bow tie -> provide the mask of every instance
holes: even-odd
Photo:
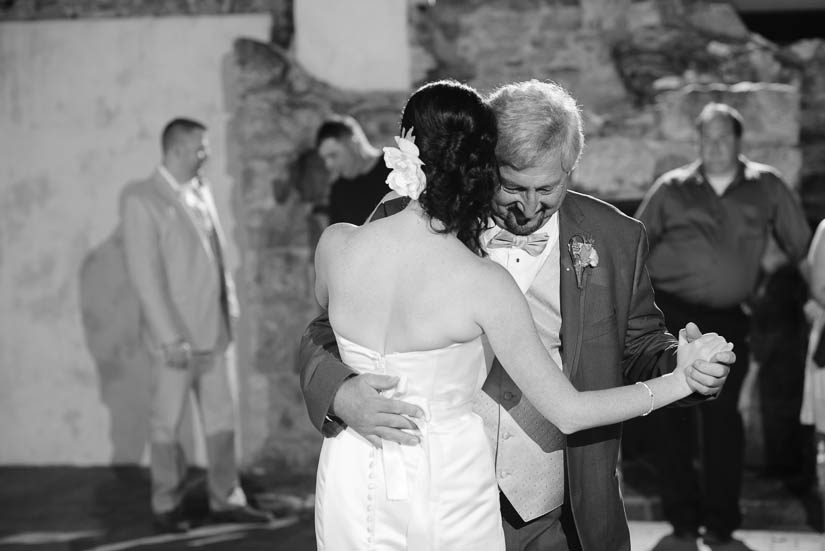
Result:
[[[539,233],[526,236],[518,236],[513,234],[506,230],[501,230],[487,245],[487,249],[502,248],[520,248],[532,256],[537,256],[542,253],[548,242],[550,236],[546,233]]]

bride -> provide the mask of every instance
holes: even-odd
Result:
[[[691,392],[684,375],[696,359],[707,359],[732,346],[713,333],[689,343],[681,337],[674,374],[610,390],[578,392],[555,364],[540,341],[523,293],[506,270],[483,256],[479,237],[491,216],[490,204],[498,182],[495,157],[496,125],[492,111],[472,88],[448,80],[425,85],[410,97],[403,111],[398,148],[385,148],[385,160],[393,171],[388,178],[389,187],[412,200],[403,212],[360,227],[344,224],[331,225],[322,235],[316,251],[316,298],[328,313],[344,363],[359,372],[375,372],[399,376],[401,381],[392,396],[418,405],[426,414],[415,420],[421,441],[417,446],[401,446],[385,440],[379,449],[350,429],[324,441],[318,466],[316,500],[316,535],[319,550],[407,549],[414,550],[504,550],[504,544],[493,458],[480,418],[472,412],[472,400],[487,375],[481,336],[485,335],[500,362],[539,412],[566,433],[627,420],[688,396]]]

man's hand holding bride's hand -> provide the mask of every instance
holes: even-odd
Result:
[[[420,418],[424,416],[423,411],[415,405],[399,400],[388,398],[379,393],[393,388],[399,383],[399,378],[394,376],[366,373],[349,378],[342,383],[335,395],[333,401],[332,413],[375,446],[380,448],[382,439],[391,440],[403,445],[415,445],[420,441],[416,435],[406,431],[418,431],[417,425],[408,417]]]
[[[705,395],[713,395],[720,391],[730,370],[729,364],[734,363],[736,357],[733,351],[733,345],[715,333],[708,333],[703,335],[697,326],[691,322],[679,334],[679,347],[677,351],[677,367],[675,371],[684,375],[686,383],[691,391]]]

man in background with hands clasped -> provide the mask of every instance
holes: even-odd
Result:
[[[237,397],[234,382],[234,359],[230,347],[233,339],[232,324],[238,312],[232,279],[224,263],[224,239],[210,189],[200,172],[209,155],[206,126],[194,120],[179,118],[168,123],[162,134],[163,163],[145,180],[130,184],[123,193],[121,209],[127,270],[140,302],[142,337],[152,360],[151,452],[152,508],[156,531],[179,532],[189,529],[190,521],[181,507],[182,488],[187,466],[178,437],[180,422],[191,391],[195,392],[203,423],[208,461],[207,483],[212,522],[268,523],[270,515],[249,507],[238,479],[235,442]]]

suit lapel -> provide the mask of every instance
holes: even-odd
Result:
[[[221,227],[211,188],[205,180],[201,185],[200,193],[201,197],[205,204],[209,213],[210,218],[214,228],[221,251],[225,251],[225,236]]]
[[[214,255],[209,241],[209,237],[203,231],[195,218],[195,214],[191,210],[184,202],[182,193],[172,188],[171,184],[156,170],[154,174],[154,182],[156,189],[188,221],[188,226],[200,243],[204,251],[211,260],[214,261]]]
[[[583,289],[578,288],[576,277],[569,251],[568,244],[572,236],[586,233],[581,226],[584,216],[573,193],[568,192],[559,211],[560,284],[560,294],[562,325],[561,330],[563,366],[565,373],[572,382],[578,369],[582,339],[584,308],[584,300],[586,289],[586,278],[585,276]]]

